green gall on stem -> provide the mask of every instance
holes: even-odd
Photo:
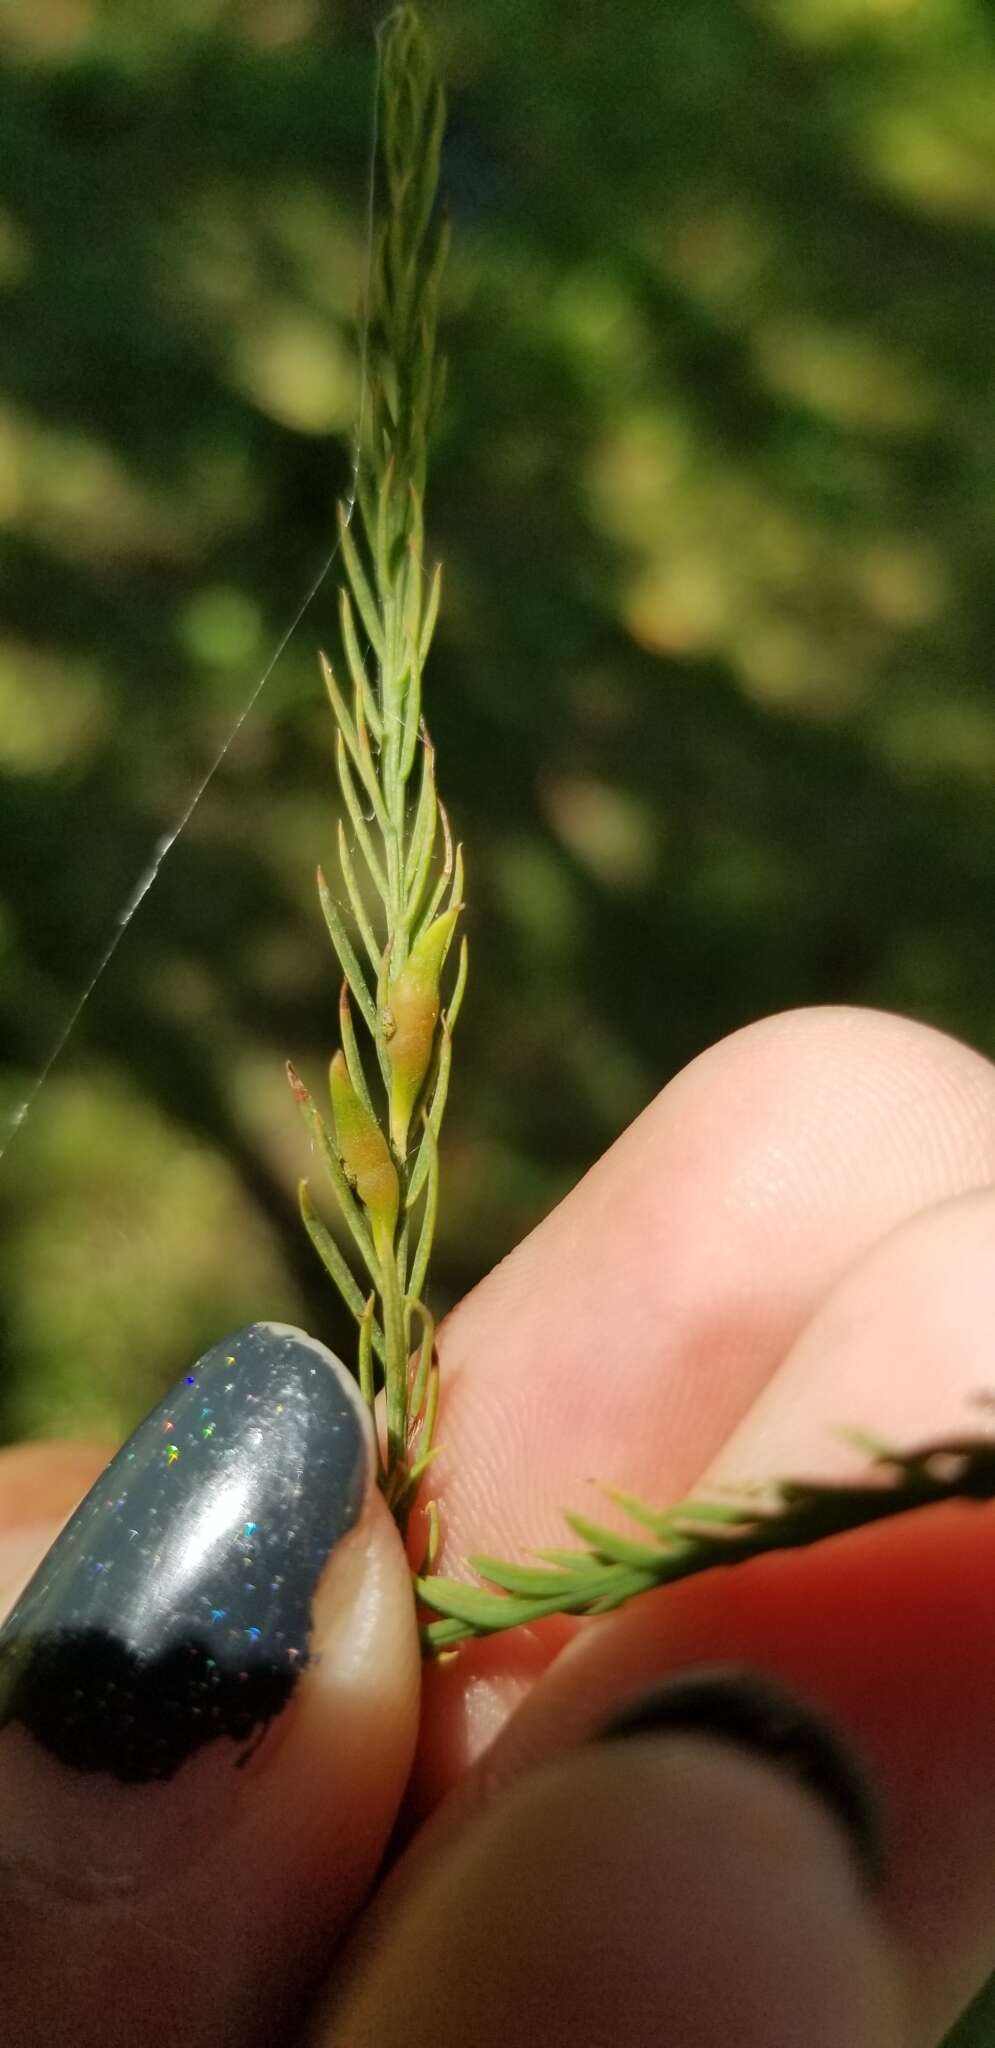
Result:
[[[335,1132],[292,1073],[292,1086],[365,1273],[359,1279],[304,1193],[300,1202],[303,1224],[326,1270],[359,1326],[359,1377],[365,1399],[373,1404],[376,1360],[381,1363],[386,1425],[381,1489],[402,1529],[431,1446],[437,1376],[425,1333],[422,1377],[409,1389],[410,1314],[425,1285],[439,1199],[436,1144],[450,1071],[449,1022],[459,1008],[465,974],[464,953],[445,1019],[440,1016],[439,982],[463,889],[461,855],[453,850],[421,711],[422,669],[438,607],[438,575],[425,591],[423,499],[428,438],[442,383],[436,344],[439,284],[448,236],[436,203],[444,100],[415,10],[402,6],[384,24],[379,146],[371,199],[382,202],[367,286],[369,417],[359,425],[352,500],[339,507],[340,555],[346,586],[340,598],[341,657],[336,669],[321,659],[326,688],[337,726],[336,761],[344,809],[338,832],[339,888],[318,874],[319,900],[341,973],[339,1051],[329,1074]],[[427,1126],[409,1163],[407,1138],[424,1106]],[[409,793],[421,735],[426,740],[418,798]],[[443,835],[442,873],[435,875],[439,822]]]
[[[431,1063],[441,1003],[439,983],[444,960],[462,905],[456,905],[433,920],[419,937],[398,977],[388,984],[386,1004],[382,1016],[386,1056],[390,1070],[390,1128],[394,1146],[402,1159],[406,1153],[410,1121]]]
[[[382,1259],[390,1256],[399,1210],[400,1191],[398,1175],[386,1139],[353,1085],[343,1052],[338,1051],[331,1060],[329,1080],[337,1146],[347,1178],[355,1190],[369,1218],[378,1255]]]

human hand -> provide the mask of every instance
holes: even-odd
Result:
[[[307,2007],[309,2042],[353,2048],[499,2042],[741,2043],[931,2048],[992,1965],[995,1793],[989,1757],[995,1674],[986,1603],[995,1564],[995,1516],[972,1508],[939,1509],[647,1596],[598,1623],[554,1622],[464,1649],[454,1665],[419,1672],[406,1564],[383,1504],[372,1492],[331,1558],[315,1607],[316,1659],[243,1771],[232,1772],[230,1742],[208,1744],[168,1782],[133,1785],[30,1758],[16,1723],[0,1735],[0,1962],[11,2043],[257,2044],[289,2040]],[[901,1020],[842,1009],[777,1017],[723,1042],[679,1076],[552,1216],[459,1307],[439,1337],[446,1392],[435,1475],[450,1571],[466,1553],[564,1541],[559,1509],[582,1506],[588,1476],[665,1503],[693,1486],[853,1467],[831,1429],[846,1422],[903,1445],[965,1427],[965,1402],[992,1381],[995,1071],[963,1047]],[[872,1894],[834,1811],[741,1746],[682,1731],[608,1742],[590,1740],[635,1691],[668,1675],[719,1663],[749,1666],[811,1701],[867,1763],[883,1819],[886,1872]],[[0,1461],[0,1574],[14,1593],[101,1460],[31,1448]],[[342,1937],[366,1897],[403,1798],[406,1847],[341,1951]]]

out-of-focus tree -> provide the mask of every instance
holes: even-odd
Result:
[[[677,1066],[722,1032],[783,1005],[837,1000],[900,1007],[993,1050],[995,466],[987,308],[995,262],[995,40],[983,0],[635,0],[608,7],[445,0],[432,17],[452,95],[445,177],[455,234],[446,320],[451,382],[434,471],[430,538],[448,574],[425,706],[469,864],[473,976],[447,1133],[437,1274],[451,1299],[545,1211]],[[0,89],[0,930],[6,1103],[13,1109],[57,1036],[159,837],[174,825],[327,553],[358,395],[353,320],[363,277],[375,14],[309,0],[36,0],[7,17]],[[336,796],[314,646],[335,636],[333,572],[136,917],[1,1170],[0,1430],[120,1430],[195,1351],[241,1320],[269,1314],[347,1340],[293,1204],[303,1140],[282,1079],[286,1053],[316,1080],[335,1033],[337,983],[313,901],[313,865],[335,844]]]

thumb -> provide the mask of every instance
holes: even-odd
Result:
[[[269,2043],[296,2017],[373,1878],[410,1768],[418,1713],[419,1657],[409,1573],[399,1538],[376,1487],[372,1423],[350,1376],[323,1346],[284,1325],[256,1324],[214,1347],[183,1378],[105,1469],[19,1596],[0,1634],[0,1971],[7,2039],[23,2048],[66,2038],[78,2045]],[[24,1580],[29,1532],[4,1530],[8,1571]]]

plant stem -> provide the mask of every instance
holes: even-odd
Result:
[[[939,1442],[904,1451],[863,1441],[872,1465],[867,1478],[847,1483],[787,1480],[744,1492],[741,1502],[693,1500],[659,1512],[609,1488],[609,1494],[653,1540],[639,1542],[573,1514],[565,1520],[587,1542],[586,1550],[540,1550],[538,1565],[507,1564],[489,1556],[469,1560],[494,1590],[437,1576],[418,1578],[418,1597],[436,1616],[422,1628],[424,1650],[445,1653],[461,1640],[535,1622],[554,1613],[601,1614],[662,1585],[717,1568],[729,1569],[775,1550],[803,1548],[892,1517],[953,1500],[988,1502],[995,1498],[995,1442],[979,1437]]]
[[[424,598],[422,557],[427,446],[442,391],[442,366],[436,355],[437,306],[448,233],[435,205],[445,102],[415,10],[402,5],[383,32],[379,166],[385,200],[374,253],[366,358],[370,362],[368,428],[356,479],[361,531],[353,533],[350,511],[339,506],[340,552],[349,587],[339,594],[342,649],[353,701],[330,663],[321,656],[325,685],[338,727],[336,758],[345,816],[340,823],[339,866],[358,949],[334,893],[319,870],[319,896],[328,931],[345,978],[340,1004],[341,1054],[332,1063],[334,1137],[292,1069],[292,1086],[325,1161],[341,1214],[361,1253],[374,1294],[361,1287],[302,1185],[301,1213],[316,1250],[359,1326],[359,1376],[368,1400],[375,1400],[374,1356],[382,1361],[386,1419],[381,1485],[402,1526],[431,1446],[438,1381],[432,1350],[434,1326],[421,1300],[434,1237],[438,1197],[437,1141],[451,1056],[451,1033],[467,972],[464,941],[448,1019],[442,1007],[440,979],[461,905],[462,865],[435,790],[435,756],[421,718],[421,678],[438,611],[439,571]],[[353,1018],[351,996],[376,1058],[380,1091],[371,1088]],[[419,1368],[409,1384],[408,1330],[417,1310],[423,1331]],[[422,755],[417,801],[408,798],[420,742]],[[417,1252],[406,1287],[409,1235],[416,1226]],[[431,887],[441,829],[442,871]]]

